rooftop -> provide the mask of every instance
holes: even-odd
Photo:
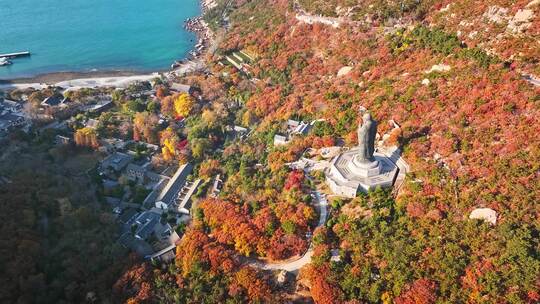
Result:
[[[98,112],[108,107],[109,106],[113,105],[113,104],[112,100],[106,99],[105,100],[101,100],[99,101],[95,104],[88,105],[83,108],[84,111],[93,112]]]
[[[88,119],[85,124],[85,126],[90,128],[94,128],[94,129],[98,127],[99,121],[95,119]]]
[[[278,134],[277,133],[274,137],[274,145],[282,145],[287,143],[288,141],[286,136]]]
[[[6,122],[10,123],[15,122],[19,120],[24,119],[24,117],[22,116],[10,113],[7,113],[0,115],[0,120],[6,121]]]
[[[17,108],[21,107],[21,103],[12,100],[4,99],[0,102],[6,107]]]
[[[186,181],[187,177],[191,172],[192,168],[191,164],[188,163],[181,166],[176,172],[165,187],[161,192],[159,196],[157,197],[156,202],[161,202],[168,206],[172,203],[182,188]]]
[[[115,152],[103,160],[101,164],[101,168],[103,169],[107,169],[110,167],[117,171],[120,171],[132,161],[133,157],[124,153],[119,152]]]
[[[41,104],[43,106],[55,106],[59,105],[68,101],[69,99],[60,94],[55,94],[55,95],[48,97],[43,100]]]
[[[161,215],[155,212],[146,211],[137,216],[135,220],[135,224],[137,224],[137,228],[135,232],[135,236],[140,239],[144,240],[151,236],[154,231],[155,227],[160,221]]]
[[[170,87],[171,90],[173,91],[185,93],[190,93],[190,92],[192,88],[190,85],[175,83],[173,83]]]

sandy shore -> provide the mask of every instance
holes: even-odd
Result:
[[[149,81],[155,78],[160,77],[160,73],[152,73],[152,74],[125,76],[105,77],[83,78],[57,82],[55,86],[70,90],[75,90],[83,88],[111,87],[118,88],[127,88],[130,84],[134,82],[145,81]]]
[[[157,77],[164,76],[169,79],[172,75],[182,76],[189,73],[199,71],[205,69],[205,62],[201,59],[193,59],[183,63],[173,71],[167,71],[142,74],[133,72],[123,71],[83,73],[71,72],[52,73],[29,78],[24,78],[6,81],[0,80],[0,90],[26,89],[30,88],[41,89],[51,86],[60,87],[67,90],[76,90],[84,88],[110,87],[119,88],[125,88],[134,82],[143,81],[149,81]]]
[[[92,88],[101,87],[110,87],[125,88],[131,83],[137,81],[147,81],[160,76],[158,72],[143,74],[127,71],[111,71],[109,72],[92,72],[88,73],[72,72],[62,72],[39,75],[34,77],[9,80],[0,80],[0,90],[23,89],[30,88],[41,89],[52,85],[68,89]]]
[[[4,80],[0,80],[0,84],[6,84],[29,83],[42,83],[53,84],[62,81],[84,78],[104,77],[123,76],[129,76],[138,75],[142,72],[128,71],[96,71],[94,72],[55,72],[37,75],[35,76]]]

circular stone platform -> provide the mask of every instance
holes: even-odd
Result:
[[[327,184],[335,194],[341,195],[352,198],[356,197],[359,191],[363,192],[367,192],[377,187],[391,187],[394,183],[399,171],[399,169],[392,159],[382,153],[376,152],[374,154],[375,161],[367,163],[359,162],[356,157],[358,153],[358,148],[354,148],[335,157],[332,161],[330,167],[325,172]]]

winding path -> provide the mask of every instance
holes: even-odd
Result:
[[[523,79],[527,81],[533,85],[536,86],[540,86],[540,79],[537,78],[531,75],[527,74],[522,74]]]
[[[296,272],[306,264],[310,263],[313,252],[313,246],[311,242],[308,250],[299,258],[295,260],[275,263],[266,263],[260,260],[256,259],[250,259],[248,264],[254,267],[266,270],[285,270],[289,272]],[[313,191],[314,196],[316,201],[315,205],[319,208],[319,221],[317,227],[319,227],[325,224],[328,214],[328,202],[326,196],[318,191]]]

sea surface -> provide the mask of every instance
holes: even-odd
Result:
[[[169,68],[173,60],[185,58],[196,42],[196,38],[194,34],[183,29],[183,21],[200,14],[200,5],[198,0],[0,0],[0,53],[9,53],[29,50],[32,57],[12,59],[13,65],[0,67],[0,79],[4,80],[54,72],[81,72],[122,70],[146,72]]]

